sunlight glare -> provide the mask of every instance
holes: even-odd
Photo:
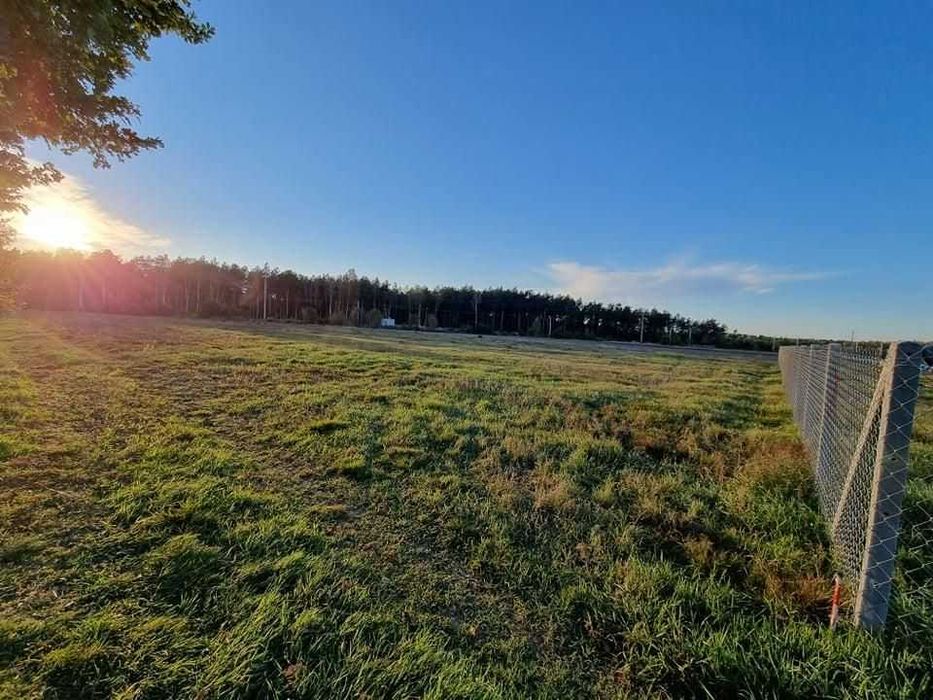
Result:
[[[20,230],[23,236],[33,242],[47,248],[66,248],[85,251],[90,249],[89,228],[82,211],[66,201],[51,203],[44,203],[33,206],[23,219]]]

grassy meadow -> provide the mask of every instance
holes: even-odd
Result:
[[[745,359],[620,352],[601,344],[531,342],[424,334],[81,315],[30,315],[0,319],[0,697],[226,698],[260,697],[327,698],[930,697],[933,693],[933,619],[921,608],[903,610],[880,636],[826,625],[833,566],[804,456],[782,395],[777,363]],[[918,433],[933,443],[929,425]]]

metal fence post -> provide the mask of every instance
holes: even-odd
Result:
[[[920,366],[916,359],[920,350],[920,344],[909,342],[891,343],[888,351],[894,357],[878,381],[885,383],[879,422],[879,429],[864,551],[855,604],[856,625],[870,629],[881,627],[886,619],[895,565],[902,502],[906,485],[909,446],[912,434],[914,409],[919,390]]]

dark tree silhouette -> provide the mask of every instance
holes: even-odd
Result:
[[[584,302],[564,295],[500,288],[477,290],[471,287],[402,288],[387,281],[358,276],[353,269],[341,275],[303,275],[294,271],[242,266],[204,259],[140,257],[124,261],[108,250],[87,255],[74,252],[8,251],[12,264],[12,286],[17,304],[27,308],[140,314],[246,318],[341,325],[376,326],[384,318],[392,318],[401,327],[549,337],[639,341],[644,318],[644,341],[677,345],[698,344],[769,350],[789,340],[728,333],[726,326],[714,319],[694,320],[662,310],[633,308],[627,305]]]

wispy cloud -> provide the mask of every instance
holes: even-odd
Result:
[[[639,269],[608,269],[603,267],[582,265],[576,262],[556,262],[549,265],[549,273],[559,291],[575,297],[639,304],[662,304],[674,299],[697,295],[754,294],[767,294],[784,285],[797,282],[813,281],[827,277],[829,273],[771,269],[760,265],[734,262],[695,263],[687,259],[680,259],[655,268]]]
[[[18,234],[17,244],[26,247],[69,247],[85,250],[110,249],[122,254],[137,254],[164,250],[170,240],[154,234],[110,212],[95,198],[91,188],[75,176],[67,175],[58,184],[28,189],[25,200],[30,212],[14,216],[12,223]]]

